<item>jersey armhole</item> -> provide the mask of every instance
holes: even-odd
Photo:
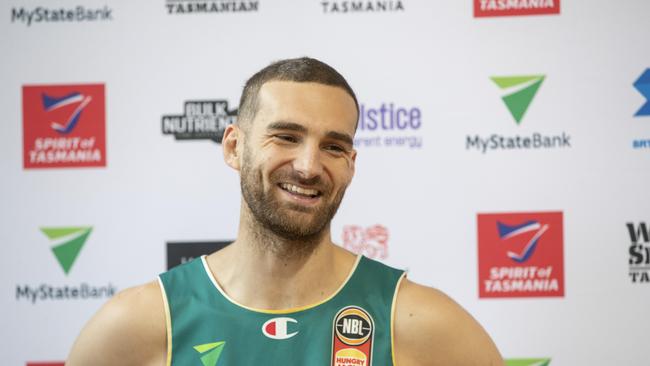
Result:
[[[171,317],[168,300],[166,293],[165,288],[160,277],[158,277],[158,282],[160,287],[164,305],[165,315],[165,323],[167,344],[167,348],[165,366],[171,366],[172,346],[172,336],[171,321]]]
[[[395,357],[395,353],[394,330],[394,322],[397,296],[402,282],[406,277],[406,271],[400,277],[396,284],[391,306],[390,323],[390,327],[391,349],[391,357],[393,366],[397,365]]]

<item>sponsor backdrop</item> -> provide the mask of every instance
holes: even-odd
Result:
[[[149,281],[169,267],[224,246],[236,237],[239,202],[237,175],[222,162],[220,140],[224,127],[236,120],[237,100],[246,77],[275,59],[310,55],[338,67],[359,95],[361,113],[355,143],[359,152],[356,177],[332,226],[333,239],[344,247],[409,271],[410,279],[448,292],[486,327],[510,365],[650,365],[647,347],[650,293],[650,52],[648,46],[650,2],[642,0],[468,0],[460,1],[384,0],[281,1],[277,0],[9,1],[0,3],[0,45],[3,49],[0,100],[4,117],[0,137],[0,242],[4,253],[0,279],[2,365],[61,365],[81,327],[106,300],[122,289]]]

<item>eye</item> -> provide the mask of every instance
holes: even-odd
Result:
[[[347,150],[343,147],[341,145],[333,144],[329,144],[324,147],[324,149],[332,152],[339,153],[345,153]]]
[[[292,135],[282,134],[272,136],[276,139],[280,140],[284,142],[294,143],[298,142],[298,138]]]

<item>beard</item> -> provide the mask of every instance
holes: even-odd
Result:
[[[264,188],[262,170],[253,166],[250,151],[245,146],[241,170],[241,188],[243,197],[253,216],[261,226],[281,238],[289,241],[310,242],[317,241],[328,228],[331,221],[339,207],[345,192],[345,187],[338,192],[333,192],[331,184],[323,182],[320,176],[307,179],[301,177],[296,171],[284,169],[275,170],[269,177],[269,186],[266,192]],[[273,189],[280,189],[278,183],[290,183],[320,190],[320,205],[316,207],[308,207],[288,202],[280,202],[274,193]],[[328,201],[334,195],[333,200]]]

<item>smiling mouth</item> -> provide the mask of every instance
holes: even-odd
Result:
[[[323,194],[319,190],[300,187],[292,184],[286,183],[281,183],[277,185],[283,190],[295,195],[300,196],[307,198],[316,198],[321,196]]]

